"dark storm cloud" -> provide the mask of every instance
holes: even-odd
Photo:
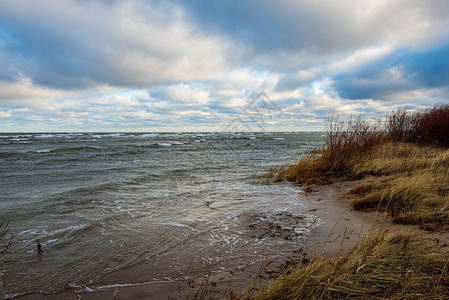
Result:
[[[182,13],[178,7],[163,4],[151,5],[143,1],[66,1],[17,2],[8,1],[0,4],[0,24],[2,35],[1,52],[13,58],[21,74],[32,80],[35,84],[58,88],[80,88],[100,84],[125,87],[135,87],[152,85],[172,81],[208,77],[211,71],[216,71],[222,61],[224,41],[219,42],[217,38],[205,36],[183,21]],[[209,60],[204,62],[200,58]]]

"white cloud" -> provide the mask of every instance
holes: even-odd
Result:
[[[58,97],[71,95],[72,93],[68,91],[60,89],[49,88],[40,86],[35,86],[30,78],[25,77],[21,77],[18,81],[14,82],[0,82],[0,101],[11,101],[29,99],[38,99]]]
[[[172,114],[176,115],[187,116],[206,116],[210,115],[210,113],[199,110],[183,109],[185,110],[173,111],[172,110]]]
[[[0,117],[2,118],[11,117],[12,115],[10,112],[6,111],[0,111]]]
[[[209,99],[209,94],[208,92],[191,86],[186,84],[179,84],[173,85],[168,87],[165,92],[165,97],[170,100],[183,102],[190,103],[206,103]]]
[[[134,95],[130,94],[125,94],[118,93],[114,94],[106,94],[102,95],[99,97],[89,102],[93,104],[108,105],[116,105],[131,106],[135,106],[140,105],[139,101]]]
[[[222,101],[220,104],[221,107],[228,108],[239,108],[237,107],[244,108],[248,103],[249,99],[245,97],[234,97],[227,100]]]

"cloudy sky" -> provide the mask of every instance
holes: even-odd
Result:
[[[140,0],[0,0],[0,131],[219,131],[238,120],[252,129],[299,131],[323,129],[325,116],[332,108],[347,114],[362,114],[370,118],[376,118],[396,108],[423,108],[439,103],[449,103],[449,1],[445,0],[328,0],[248,0],[224,1],[176,0],[162,1]],[[262,90],[266,95],[253,101]]]

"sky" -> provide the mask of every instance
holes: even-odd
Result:
[[[423,109],[438,103],[449,104],[449,0],[338,0],[235,0],[224,1],[174,0],[162,1],[140,0],[0,0],[0,132],[145,131],[222,131],[230,128],[251,131],[308,131],[323,130],[330,110],[347,115],[361,115],[372,120],[385,116],[394,109]]]

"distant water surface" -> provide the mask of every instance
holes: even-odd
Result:
[[[104,278],[122,278],[118,284],[168,281],[182,278],[190,265],[219,270],[231,265],[237,265],[259,260],[272,249],[291,251],[302,236],[306,235],[313,218],[298,198],[298,190],[289,184],[269,185],[255,184],[255,177],[272,166],[293,162],[309,150],[321,145],[324,136],[320,133],[63,133],[59,134],[0,134],[0,221],[8,221],[10,231],[18,236],[10,252],[0,256],[0,297],[8,298],[27,293],[54,293],[70,287],[83,292],[102,288],[95,283]],[[292,232],[292,238],[284,239],[277,236],[260,236],[251,231],[263,222]],[[294,215],[295,224],[287,224],[281,219],[286,213]],[[36,247],[38,238],[44,251],[39,254]]]

